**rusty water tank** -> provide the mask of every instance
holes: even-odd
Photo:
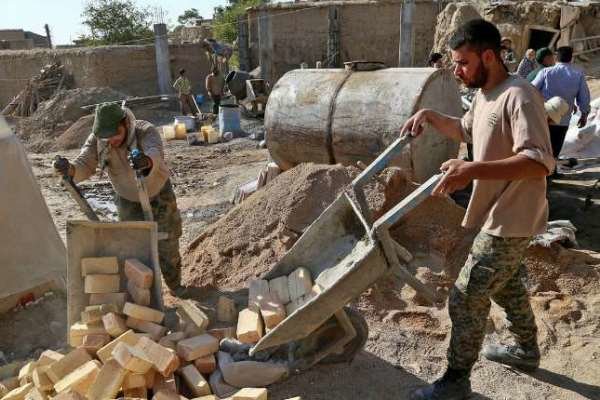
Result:
[[[284,171],[302,162],[354,165],[359,161],[369,164],[399,135],[400,128],[406,119],[419,109],[429,108],[457,117],[462,115],[458,84],[450,71],[427,68],[387,68],[367,71],[357,71],[349,69],[299,69],[288,72],[277,82],[270,95],[265,112],[266,144],[273,159]],[[458,144],[426,127],[424,134],[414,141],[393,164],[411,171],[413,180],[421,182],[438,172],[442,162],[457,156]]]

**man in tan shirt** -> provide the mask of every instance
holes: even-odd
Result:
[[[448,352],[448,367],[444,376],[428,386],[412,393],[411,399],[437,399],[451,400],[466,399],[471,394],[470,372],[478,357],[483,341],[491,300],[503,307],[511,324],[510,329],[516,340],[515,346],[488,345],[482,353],[486,358],[525,370],[538,368],[540,355],[537,344],[537,330],[527,291],[522,281],[524,271],[521,260],[531,236],[545,232],[548,214],[545,177],[555,168],[542,98],[528,82],[517,76],[509,75],[501,57],[500,34],[494,25],[483,20],[473,20],[460,27],[450,40],[451,55],[455,65],[454,74],[469,88],[479,88],[471,108],[462,119],[447,116],[428,109],[421,110],[408,120],[402,128],[402,133],[410,132],[416,136],[422,132],[424,123],[429,123],[440,133],[457,141],[473,142],[474,162],[453,159],[446,162],[440,167],[446,174],[434,190],[433,195],[448,195],[473,183],[472,195],[462,226],[481,229],[474,241],[469,256],[456,281],[449,298],[449,313],[453,324]]]
[[[223,75],[221,74],[217,65],[214,65],[210,74],[206,78],[205,85],[207,92],[213,101],[213,113],[218,115],[220,103],[224,88],[225,82]]]

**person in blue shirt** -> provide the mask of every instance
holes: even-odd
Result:
[[[579,68],[572,64],[573,50],[571,47],[566,46],[557,48],[557,62],[554,66],[542,69],[531,83],[541,91],[545,101],[556,96],[563,98],[569,104],[569,112],[556,124],[551,123],[549,127],[554,158],[558,158],[568,129],[570,120],[575,103],[579,109],[581,116],[578,122],[578,127],[581,128],[585,126],[587,122],[587,117],[590,111],[590,92],[586,81],[584,72]]]

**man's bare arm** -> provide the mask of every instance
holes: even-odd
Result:
[[[437,131],[451,139],[457,141],[463,141],[463,135],[460,118],[453,117],[428,109],[422,109],[416,113],[406,121],[401,130],[401,134],[410,133],[414,136],[420,135],[423,131],[425,123],[430,123]]]

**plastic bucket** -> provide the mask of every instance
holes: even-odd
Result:
[[[175,124],[184,124],[187,131],[194,131],[196,128],[196,123],[194,117],[188,116],[179,116],[175,117]]]
[[[219,107],[219,131],[222,136],[226,132],[232,132],[234,136],[241,133],[240,121],[241,117],[240,109],[238,105],[230,104],[224,104]]]

